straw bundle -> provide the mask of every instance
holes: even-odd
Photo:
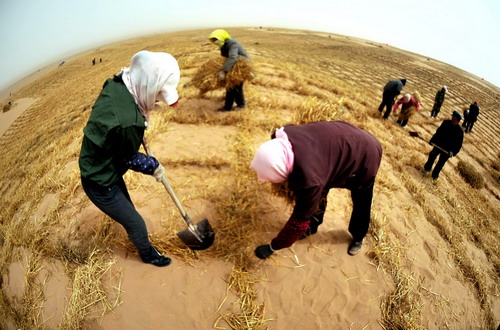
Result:
[[[463,161],[459,161],[457,168],[458,168],[460,174],[465,180],[468,183],[474,188],[479,189],[483,188],[485,184],[483,177],[476,171],[472,165],[468,163]]]
[[[217,76],[217,74],[222,68],[226,60],[224,57],[217,57],[209,60],[200,67],[192,79],[191,84],[200,90],[201,94],[222,88],[231,88],[244,82],[252,80],[254,78],[253,67],[250,61],[242,57],[239,57],[237,62],[233,67],[230,72],[228,72],[224,81],[220,81]]]
[[[401,120],[406,120],[412,117],[416,111],[416,107],[414,106],[409,106],[411,107],[403,108],[402,108],[398,118],[398,120],[403,121]]]
[[[312,122],[330,120],[334,120],[337,116],[340,107],[338,103],[327,100],[321,100],[315,97],[311,97],[306,99],[299,107],[295,108],[292,121],[297,124],[303,124]]]

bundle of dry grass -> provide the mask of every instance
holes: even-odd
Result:
[[[200,90],[201,96],[207,92],[223,88],[231,88],[254,78],[253,67],[250,61],[242,57],[240,57],[229,73],[227,73],[225,80],[221,81],[217,78],[217,74],[223,66],[226,60],[224,57],[217,57],[209,60],[201,66],[195,74],[191,81],[191,84]]]
[[[464,161],[459,161],[457,168],[458,168],[460,174],[465,180],[468,183],[474,188],[479,189],[483,188],[485,184],[483,177],[476,171],[472,165]]]
[[[294,110],[293,118],[292,121],[297,124],[303,124],[312,122],[321,121],[335,120],[339,111],[339,104],[331,101],[321,100],[315,97],[311,97],[313,98],[308,98],[298,107]]]

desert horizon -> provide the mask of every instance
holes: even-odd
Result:
[[[225,97],[222,89],[200,94],[192,80],[203,63],[221,55],[208,41],[209,28],[141,37],[85,51],[44,68],[0,92],[4,112],[0,114],[0,144],[5,152],[0,163],[0,196],[3,206],[0,227],[1,308],[0,323],[1,328],[176,329],[395,329],[446,328],[457,329],[496,329],[500,323],[499,268],[500,132],[495,120],[500,113],[500,88],[458,68],[422,55],[363,39],[322,32],[288,29],[239,27],[226,30],[244,46],[253,61],[257,77],[244,85],[248,106],[239,112],[217,112]],[[82,190],[78,166],[82,130],[105,80],[129,64],[131,55],[142,49],[171,53],[181,68],[178,106],[155,111],[146,137],[191,217],[197,221],[207,217],[215,230],[215,245],[204,251],[189,250],[175,234],[186,226],[163,186],[150,177],[129,171],[124,177],[135,205],[147,223],[153,244],[174,261],[169,267],[158,268],[142,263],[123,228],[94,207]],[[374,135],[383,146],[383,159],[375,185],[371,227],[362,251],[354,257],[347,254],[350,237],[347,227],[352,206],[348,190],[331,189],[325,220],[317,233],[261,262],[252,251],[276,236],[293,209],[267,185],[259,182],[248,166],[256,149],[278,127],[324,120],[344,120]],[[465,134],[461,152],[446,163],[437,182],[420,172],[432,147],[409,134],[414,131],[428,141],[444,119],[449,119],[453,110],[462,113],[475,100],[482,110],[472,132]],[[397,125],[395,114],[384,121],[377,110],[386,81],[407,78],[403,93],[419,91],[423,105],[404,128]],[[444,84],[450,88],[437,119],[429,117],[436,93]],[[463,164],[472,168],[482,185],[474,186],[462,172]]]

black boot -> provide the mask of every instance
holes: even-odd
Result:
[[[146,255],[141,254],[141,258],[143,262],[147,263],[152,264],[159,267],[163,267],[167,266],[171,264],[171,259],[160,254],[155,248],[151,247],[150,253]]]

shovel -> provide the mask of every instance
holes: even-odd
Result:
[[[215,234],[207,218],[204,219],[195,225],[185,210],[171,187],[167,179],[164,175],[161,180],[161,181],[172,199],[176,205],[188,226],[188,228],[177,233],[178,237],[190,248],[194,250],[203,250],[209,248],[213,243]],[[148,156],[153,156],[151,151],[145,138],[143,138],[143,146]]]
[[[419,138],[424,141],[428,142],[427,140],[420,136],[418,132],[415,131],[411,131],[409,132],[410,136]],[[439,146],[433,143],[431,145],[437,148],[443,152],[447,154],[449,154],[450,153]]]

